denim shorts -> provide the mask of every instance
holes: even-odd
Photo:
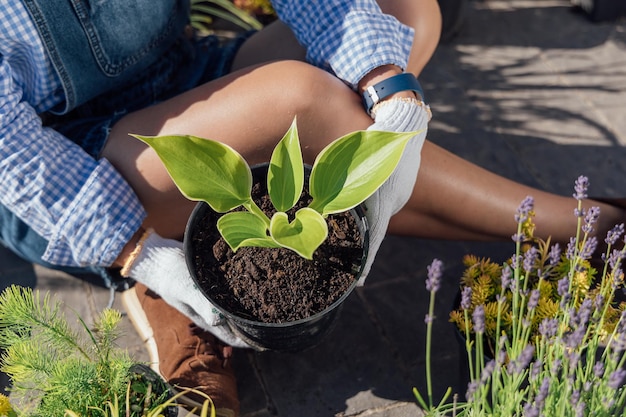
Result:
[[[99,158],[111,128],[120,118],[129,113],[166,100],[204,83],[220,77],[228,73],[237,50],[253,32],[249,32],[226,42],[214,36],[203,37],[196,40],[182,39],[155,64],[139,77],[126,85],[98,97],[78,107],[65,115],[43,114],[42,118],[44,125],[53,128],[80,146],[95,159]],[[101,267],[60,267],[44,262],[41,258],[48,245],[48,241],[35,232],[0,203],[0,242],[27,261],[65,272],[111,288],[123,289],[127,287],[129,281],[122,278],[114,271]]]

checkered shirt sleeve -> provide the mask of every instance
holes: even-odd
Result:
[[[110,266],[146,216],[145,212],[131,188],[109,162],[103,159],[96,161],[75,144],[55,131],[43,127],[37,113],[48,109],[62,100],[60,85],[47,59],[42,45],[26,11],[19,1],[11,1],[0,8],[0,202],[49,242],[42,260],[61,266]]]
[[[357,86],[358,82],[369,72],[375,68],[387,64],[394,64],[405,70],[413,38],[413,29],[400,23],[395,17],[383,14],[375,0],[314,0],[310,1],[288,0],[274,0],[272,2],[281,20],[290,26],[301,44],[307,48],[307,61],[333,73],[353,88]]]

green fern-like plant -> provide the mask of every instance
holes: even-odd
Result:
[[[216,17],[232,23],[243,30],[258,30],[263,27],[262,23],[247,11],[235,6],[231,0],[191,0],[191,23],[192,27],[202,33],[213,33],[212,26]]]
[[[0,360],[0,369],[10,377],[12,382],[12,401],[20,416],[56,417],[64,416],[68,409],[81,416],[102,416],[98,410],[110,403],[125,402],[129,383],[138,377],[130,369],[134,362],[125,350],[118,348],[115,343],[120,334],[121,312],[111,309],[103,310],[91,328],[77,315],[83,333],[73,329],[68,322],[62,310],[60,301],[52,301],[49,294],[43,295],[38,291],[18,286],[10,286],[0,296],[0,347],[4,352]],[[142,416],[144,409],[134,408],[127,416]],[[162,403],[166,399],[155,396],[153,404]]]

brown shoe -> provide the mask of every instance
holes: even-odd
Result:
[[[158,372],[171,385],[180,390],[187,388],[195,388],[210,396],[215,406],[218,417],[235,417],[239,415],[239,404],[235,376],[231,365],[232,347],[222,343],[210,333],[196,326],[192,321],[177,310],[166,303],[156,294],[141,284],[136,284],[134,287],[124,292],[122,298],[129,317],[147,347],[153,369]],[[180,402],[191,407],[200,407],[204,400],[201,396],[190,393],[181,398]]]

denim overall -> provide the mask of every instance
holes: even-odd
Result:
[[[75,142],[95,158],[99,157],[111,126],[124,115],[173,96],[228,72],[233,57],[244,37],[225,46],[215,37],[195,39],[184,33],[189,21],[189,0],[22,0],[34,21],[54,67],[60,77],[66,98],[65,102],[41,116],[44,124],[56,130]],[[125,288],[127,281],[103,267],[74,268],[53,266],[40,259],[49,243],[0,204],[0,242],[28,261],[72,274],[89,278],[94,282],[113,288]]]

